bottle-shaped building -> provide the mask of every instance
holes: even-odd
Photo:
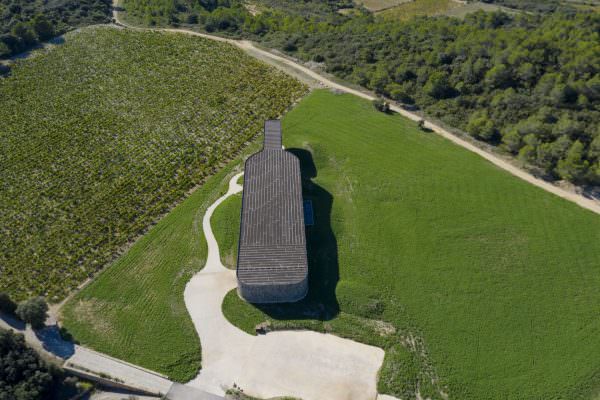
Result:
[[[238,289],[241,296],[249,302],[261,303],[293,302],[304,298],[308,289],[308,273],[300,164],[298,158],[282,148],[281,125],[280,120],[270,120],[265,123],[264,149],[248,158],[245,164],[239,247],[237,269]]]

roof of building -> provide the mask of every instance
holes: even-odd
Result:
[[[297,282],[306,278],[308,272],[307,263],[300,166],[298,158],[281,147],[281,126],[279,121],[268,121],[265,125],[265,140],[263,150],[253,155],[246,161],[245,170],[237,273],[238,279],[244,284],[288,284]]]
[[[269,120],[265,122],[264,131],[264,141],[263,150],[282,150],[282,145],[281,120]]]

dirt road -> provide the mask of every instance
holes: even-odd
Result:
[[[302,76],[304,81],[310,79],[322,86],[334,89],[369,100],[374,100],[374,96],[333,81],[322,75],[292,60],[259,48],[251,42],[246,40],[234,40],[183,29],[165,28],[141,28],[129,25],[120,20],[118,11],[113,8],[113,15],[117,24],[132,29],[162,31],[192,35],[231,44],[243,50],[249,54],[266,62],[296,77]],[[600,215],[600,201],[592,199],[557,186],[551,183],[535,177],[526,171],[513,165],[494,154],[484,150],[453,134],[435,123],[424,119],[425,127],[466,149],[477,154],[500,168],[525,181]],[[394,105],[390,105],[392,110],[414,121],[423,120],[421,116]]]

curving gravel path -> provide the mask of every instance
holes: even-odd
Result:
[[[230,179],[228,192],[208,208],[203,220],[203,230],[207,240],[208,252],[206,266],[190,280],[184,292],[185,302],[200,337],[202,348],[202,369],[199,375],[187,385],[217,394],[222,394],[235,383],[250,395],[262,398],[289,396],[310,400],[375,399],[377,395],[376,385],[378,372],[383,362],[384,353],[382,349],[330,335],[307,331],[280,331],[258,336],[249,335],[230,324],[222,314],[221,305],[226,294],[237,286],[235,272],[226,268],[221,264],[218,245],[212,231],[210,220],[215,209],[228,197],[243,190],[237,181],[241,173]]]

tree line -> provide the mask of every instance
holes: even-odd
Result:
[[[78,0],[74,1],[66,0],[34,0],[30,1],[22,0],[0,0],[0,59],[20,53],[40,43],[44,42],[73,28],[93,24],[104,23],[110,21],[111,9],[111,0]]]
[[[0,329],[0,400],[53,400],[78,398],[92,386],[88,383],[80,383],[76,377],[66,375],[61,368],[43,359],[31,348],[25,342],[24,336],[7,330]]]
[[[8,294],[0,291],[0,312],[17,318],[26,323],[30,324],[35,329],[41,329],[45,327],[45,322],[48,316],[48,305],[43,297],[34,297],[19,303],[14,302]]]
[[[27,346],[23,335],[7,330],[0,329],[0,400],[40,400],[74,398],[90,385],[81,385],[75,377],[67,377],[59,367],[42,359],[33,349]],[[48,306],[43,297],[35,297],[17,304],[5,293],[0,292],[0,314],[9,315],[29,324],[35,329],[41,329],[45,327],[45,321],[47,317]]]
[[[167,20],[169,24],[190,24],[206,31],[254,39],[305,61],[320,63],[326,71],[408,106],[424,110],[427,114],[518,157],[551,179],[563,179],[581,185],[600,185],[600,13],[578,12],[571,8],[561,11],[560,7],[542,8],[543,13],[474,12],[463,19],[448,17],[419,17],[406,22],[386,21],[362,10],[343,16],[337,11],[348,6],[347,2],[306,0],[290,6],[267,7],[271,0],[255,2],[266,7],[259,13],[250,13],[243,2],[234,0],[205,1],[179,0],[142,0],[151,10],[153,1],[171,2],[175,11]],[[539,10],[543,3],[531,0],[520,5],[534,11]],[[127,11],[135,4],[141,4],[141,0],[127,0]],[[494,0],[498,4],[512,5],[509,0]]]

